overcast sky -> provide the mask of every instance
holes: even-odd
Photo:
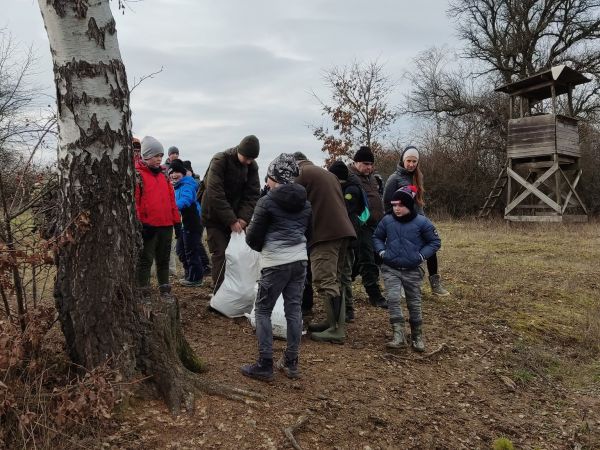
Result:
[[[322,82],[322,71],[334,65],[346,65],[354,61],[371,61],[376,59],[385,64],[385,72],[399,83],[391,102],[398,105],[406,86],[401,77],[418,53],[432,46],[457,46],[453,23],[446,15],[447,2],[443,0],[421,0],[417,2],[402,0],[343,1],[307,0],[296,2],[257,0],[224,0],[220,2],[192,0],[147,0],[130,3],[124,15],[116,10],[116,1],[111,2],[117,23],[118,38],[130,85],[142,76],[164,68],[161,73],[137,86],[131,97],[133,132],[135,136],[153,135],[167,148],[173,144],[180,148],[182,159],[191,159],[197,172],[203,174],[210,157],[215,153],[235,145],[247,134],[256,134],[261,142],[260,166],[265,167],[272,158],[282,152],[303,151],[317,163],[323,160],[320,144],[312,135],[308,125],[322,123],[319,106],[311,94],[312,89],[325,99],[328,93]],[[52,93],[52,74],[48,42],[36,0],[0,0],[3,12],[0,27],[8,29],[15,40],[26,46],[33,45],[40,60],[37,69],[40,82]],[[394,133],[402,133],[405,122],[397,127]]]

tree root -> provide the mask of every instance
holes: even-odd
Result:
[[[299,417],[295,424],[289,427],[283,429],[286,436],[295,450],[302,450],[302,447],[299,445],[294,436],[294,432],[300,428],[307,422],[309,418],[308,414]]]
[[[429,353],[421,355],[407,356],[399,355],[391,353],[383,353],[382,357],[389,360],[391,359],[403,361],[425,361],[437,354],[450,349],[446,343],[442,343],[437,349]]]
[[[207,364],[197,356],[185,338],[181,325],[178,302],[175,297],[169,294],[160,296],[156,295],[144,304],[140,320],[143,324],[144,333],[141,337],[141,344],[137,358],[139,369],[146,375],[150,376],[158,391],[173,414],[179,414],[182,410],[193,414],[196,395],[202,392],[211,395],[217,395],[228,399],[247,403],[259,401],[263,401],[265,397],[258,393],[238,388],[203,380],[198,374],[207,371]]]

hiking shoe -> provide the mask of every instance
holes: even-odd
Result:
[[[345,319],[346,323],[353,323],[355,319],[354,310],[355,309],[347,309],[346,311],[346,315]]]
[[[183,279],[185,280],[180,280],[179,284],[184,287],[198,287],[202,286],[202,280],[195,281],[191,281],[187,280]]]
[[[369,297],[369,303],[373,306],[379,307],[385,309],[389,308],[388,307],[388,303],[384,296],[380,296],[382,297]]]
[[[441,281],[440,274],[430,275],[429,279],[431,287],[432,293],[438,296],[449,296],[450,294],[443,286]]]
[[[269,382],[273,381],[273,359],[259,358],[257,362],[253,364],[247,364],[242,366],[240,370],[243,375],[248,377],[262,381]]]
[[[276,369],[283,371],[287,378],[292,379],[296,379],[300,378],[300,373],[298,367],[298,358],[290,359],[284,354],[275,364]]]
[[[162,299],[166,301],[174,301],[174,298],[171,293],[171,285],[169,284],[164,284],[159,286],[159,292]]]

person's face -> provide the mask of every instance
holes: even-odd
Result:
[[[410,213],[410,210],[399,202],[393,202],[392,205],[394,214],[398,217],[401,217],[406,215]]]
[[[270,190],[275,189],[278,185],[278,183],[272,179],[271,178],[267,178],[267,183],[266,183]]]
[[[404,160],[403,164],[405,169],[410,172],[413,172],[416,168],[418,164],[418,159],[414,156],[409,156]]]
[[[255,158],[247,157],[241,154],[242,153],[237,153],[238,159],[242,165],[247,165],[247,166],[251,165]]]
[[[172,153],[167,157],[169,157],[169,161],[172,161],[179,158],[179,153]]]
[[[373,172],[374,168],[374,164],[370,162],[356,162],[354,163],[356,168],[361,174],[365,175],[369,175]]]
[[[172,184],[174,185],[180,180],[183,178],[183,174],[182,174],[179,172],[172,172],[169,176]]]
[[[156,155],[149,158],[145,158],[144,161],[148,166],[148,167],[155,168],[159,167],[163,158],[164,154],[161,153]]]

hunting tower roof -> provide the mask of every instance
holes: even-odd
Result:
[[[497,92],[503,92],[513,96],[519,96],[534,100],[541,100],[552,97],[552,92],[551,85],[555,87],[555,95],[561,95],[569,92],[569,88],[592,81],[581,73],[565,65],[559,65],[545,70],[526,78],[502,86],[496,89]]]

